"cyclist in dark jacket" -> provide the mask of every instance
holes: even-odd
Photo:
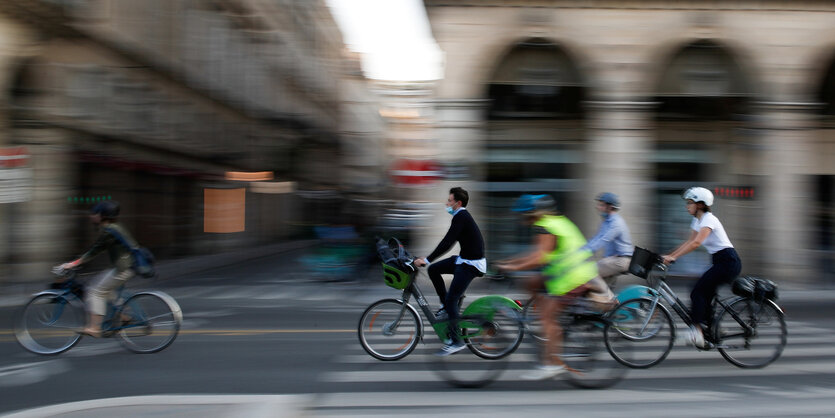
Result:
[[[468,192],[460,187],[450,189],[446,206],[447,212],[453,216],[452,222],[448,231],[436,248],[429,256],[415,261],[416,266],[421,267],[431,263],[428,269],[428,274],[431,279],[442,304],[442,312],[447,314],[453,330],[459,315],[458,308],[458,302],[473,279],[483,275],[486,270],[486,260],[484,254],[484,241],[479,228],[474,219],[466,209],[469,199]],[[454,334],[437,355],[447,355],[455,353],[466,347],[465,343]],[[460,246],[460,254],[440,261],[436,261],[453,246],[457,241]],[[447,292],[442,274],[453,274],[453,279]]]
[[[96,204],[92,209],[90,219],[100,230],[99,236],[89,249],[78,259],[61,265],[57,268],[64,270],[77,267],[90,261],[104,251],[108,252],[112,268],[104,271],[94,279],[86,294],[85,300],[88,313],[88,320],[87,325],[82,332],[91,336],[100,337],[102,320],[106,313],[107,301],[113,299],[115,291],[135,275],[133,268],[133,257],[130,250],[117,239],[111,231],[118,233],[129,242],[134,242],[129,232],[116,222],[121,208],[118,203],[113,201],[106,201]]]

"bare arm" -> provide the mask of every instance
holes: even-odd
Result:
[[[552,234],[539,234],[534,239],[534,250],[529,253],[503,264],[497,265],[500,269],[513,271],[526,270],[541,266],[546,256],[556,247],[557,241],[557,237]]]
[[[678,258],[691,252],[701,246],[705,239],[709,236],[713,229],[707,227],[703,227],[698,231],[691,231],[691,235],[690,238],[669,254],[663,256],[664,262],[668,264],[675,262]]]

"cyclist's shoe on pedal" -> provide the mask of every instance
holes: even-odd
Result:
[[[447,320],[448,318],[448,314],[442,306],[442,308],[435,312],[435,319],[440,321],[443,320]]]
[[[706,342],[703,333],[699,330],[692,327],[685,330],[682,334],[677,340],[682,341],[699,349],[706,349],[710,347],[709,343]]]
[[[567,371],[565,366],[559,365],[540,365],[535,369],[525,373],[519,377],[523,380],[544,380],[552,378],[562,374]]]
[[[449,344],[444,345],[439,351],[434,354],[440,356],[447,356],[458,352],[466,348],[466,344],[462,341],[454,341]]]
[[[85,327],[81,330],[80,334],[96,338],[102,338],[102,331],[100,330]]]

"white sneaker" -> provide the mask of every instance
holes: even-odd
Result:
[[[677,334],[676,341],[679,342],[684,343],[688,345],[692,345],[700,349],[704,349],[706,345],[703,334],[701,331],[693,327],[690,327],[678,335]]]
[[[447,356],[458,352],[466,348],[466,345],[463,341],[453,342],[454,343],[444,345],[439,351],[434,354],[437,356]]]
[[[564,366],[560,365],[540,365],[535,369],[525,373],[519,377],[523,380],[543,380],[552,378],[564,373],[567,371]]]
[[[705,348],[705,343],[703,334],[701,330],[692,326],[690,330],[692,342],[694,346],[701,349]]]

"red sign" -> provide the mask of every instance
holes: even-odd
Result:
[[[0,168],[16,168],[25,166],[28,162],[29,156],[25,147],[11,147],[7,148],[0,148]]]
[[[422,160],[402,159],[395,162],[391,168],[390,173],[395,182],[399,185],[415,186],[432,184],[442,178],[442,172],[440,166],[435,162],[431,160]]]
[[[716,187],[714,190],[714,194],[720,197],[728,198],[743,199],[755,199],[755,187]]]

